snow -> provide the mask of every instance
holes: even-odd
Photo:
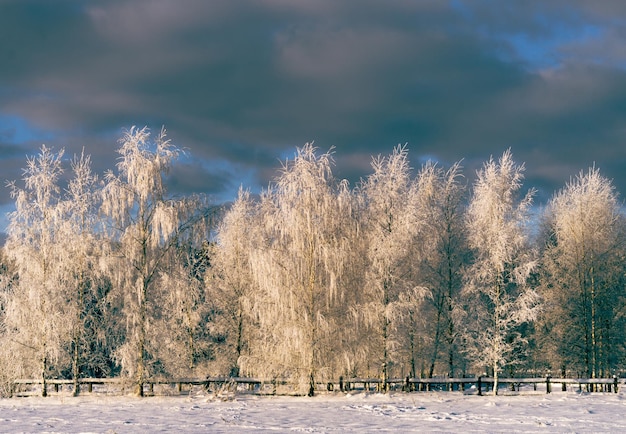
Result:
[[[112,433],[141,432],[182,432],[186,433],[223,432],[316,432],[324,433],[355,432],[626,432],[626,418],[621,416],[626,409],[626,394],[600,393],[557,392],[550,394],[529,391],[514,395],[486,396],[469,395],[458,392],[431,392],[395,393],[387,395],[358,393],[352,394],[337,393],[312,397],[296,397],[241,395],[219,398],[212,395],[196,394],[189,396],[143,397],[88,395],[78,397],[64,396],[16,398],[0,400],[0,432],[61,432],[65,433],[84,432]]]

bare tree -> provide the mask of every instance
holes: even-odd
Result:
[[[529,209],[532,198],[532,190],[519,201],[517,196],[522,184],[524,167],[514,163],[510,151],[506,151],[497,163],[491,158],[478,172],[467,214],[468,241],[474,255],[474,263],[468,268],[466,295],[473,298],[466,316],[467,338],[471,356],[477,363],[492,367],[494,380],[494,394],[497,393],[499,372],[502,366],[513,361],[514,354],[524,343],[524,337],[515,329],[522,324],[535,318],[538,310],[538,294],[527,282],[536,264],[529,246],[526,225],[529,219]]]

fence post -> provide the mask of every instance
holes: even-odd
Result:
[[[618,380],[616,375],[613,375],[613,379],[614,393],[618,393]]]
[[[482,396],[482,376],[479,376],[478,379],[477,383],[478,395],[481,396]]]
[[[340,376],[339,379],[339,387],[341,392],[344,392],[344,387],[343,376]]]
[[[547,394],[551,393],[551,385],[550,381],[551,377],[549,374],[546,378],[546,392]]]

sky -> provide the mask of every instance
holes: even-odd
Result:
[[[285,158],[291,158],[298,147],[312,140],[321,151],[334,150],[336,176],[356,183],[371,172],[371,156],[389,154],[397,144],[407,144],[414,169],[430,159],[448,166],[460,159],[469,177],[491,156],[497,157],[510,147],[515,161],[526,164],[526,186],[538,189],[537,202],[543,202],[580,172],[595,164],[621,194],[626,194],[626,2],[619,0],[535,0],[513,1],[483,0],[301,0],[0,0],[0,179],[0,210],[10,210],[12,201],[4,180],[20,180],[27,156],[35,155],[43,144],[65,152],[68,158],[84,149],[92,158],[96,174],[115,167],[120,136],[130,126],[147,126],[156,134],[164,125],[173,144],[188,151],[170,175],[170,192],[176,195],[203,192],[218,202],[233,200],[240,185],[256,192],[270,184]]]

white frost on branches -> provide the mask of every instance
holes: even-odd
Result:
[[[314,393],[314,384],[318,376],[328,376],[332,371],[335,361],[328,358],[333,354],[328,350],[333,344],[333,335],[336,331],[334,310],[343,297],[340,282],[345,264],[343,259],[348,252],[347,239],[343,234],[347,226],[342,222],[351,215],[349,193],[346,183],[335,180],[331,168],[333,161],[329,153],[318,155],[312,143],[298,149],[294,160],[286,163],[274,186],[261,197],[260,210],[262,214],[260,244],[252,251],[251,266],[260,292],[255,303],[262,343],[251,357],[259,373],[272,377],[290,377],[308,389],[309,394]]]
[[[4,337],[8,343],[3,351],[11,351],[24,375],[40,377],[44,383],[50,374],[51,367],[62,355],[62,347],[69,339],[71,322],[65,318],[68,308],[61,284],[65,269],[60,248],[62,236],[61,225],[63,220],[61,192],[58,183],[63,171],[62,165],[63,149],[57,153],[43,145],[37,157],[29,157],[24,172],[24,188],[18,187],[16,183],[10,183],[11,195],[15,200],[16,210],[9,214],[8,236],[5,248],[9,260],[13,261],[18,276],[11,288],[11,296],[6,308],[5,324],[7,333]]]
[[[134,378],[138,394],[143,394],[143,379],[159,373],[159,353],[162,348],[159,343],[165,337],[158,334],[166,329],[158,323],[169,289],[163,275],[179,257],[175,252],[187,231],[204,221],[194,216],[205,210],[199,199],[176,200],[167,198],[164,178],[171,166],[181,153],[166,137],[165,130],[161,131],[154,142],[150,142],[150,133],[147,128],[139,129],[133,127],[123,136],[119,150],[120,160],[117,165],[118,173],[108,172],[105,177],[106,184],[102,190],[103,198],[102,212],[109,217],[111,231],[109,236],[113,243],[111,268],[115,286],[119,292],[126,321],[126,335],[124,344],[117,350],[117,357],[128,376]]]
[[[468,240],[475,259],[469,270],[466,291],[472,302],[468,306],[465,326],[468,330],[466,336],[471,355],[477,365],[489,366],[493,370],[495,394],[497,390],[497,382],[499,371],[505,364],[513,362],[514,354],[525,340],[515,328],[526,322],[534,320],[537,314],[539,299],[536,290],[528,284],[528,280],[536,265],[533,252],[530,248],[526,225],[529,220],[529,208],[532,202],[533,190],[518,201],[518,195],[522,185],[524,166],[515,164],[510,151],[506,151],[497,163],[491,158],[478,173],[467,215]]]

